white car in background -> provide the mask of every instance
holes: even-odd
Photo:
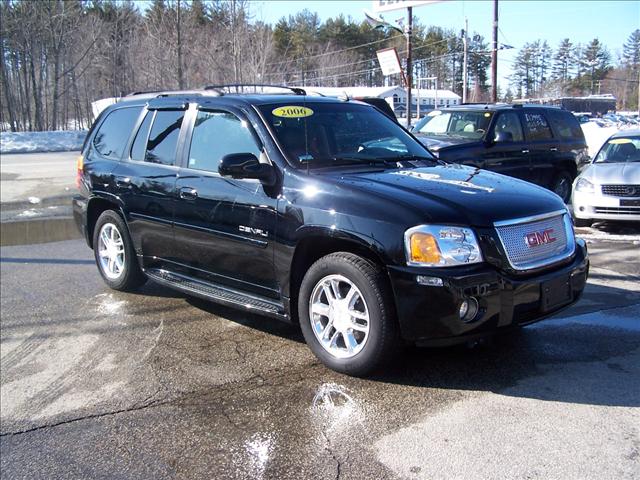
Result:
[[[640,221],[640,130],[625,130],[612,135],[602,146],[592,162],[574,181],[572,202],[575,221],[576,226],[590,226],[595,220]]]

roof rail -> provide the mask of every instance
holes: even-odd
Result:
[[[222,94],[224,94],[223,90],[227,90],[229,94],[243,94],[260,93],[264,94],[264,88],[277,88],[289,90],[296,95],[306,95],[306,91],[302,88],[298,87],[293,87],[281,85],[261,84],[222,84],[220,85],[209,85],[202,88],[205,90],[214,90],[218,91]],[[263,91],[259,93],[258,89],[262,89]]]
[[[125,97],[127,97],[139,95],[150,94],[159,93],[164,91],[162,90],[151,90],[147,91],[135,91],[122,96]]]

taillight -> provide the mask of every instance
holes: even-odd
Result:
[[[82,183],[83,170],[83,166],[84,160],[83,155],[81,155],[77,157],[76,167],[77,165],[76,184],[77,188],[80,188]]]

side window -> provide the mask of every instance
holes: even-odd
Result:
[[[152,120],[154,115],[154,111],[148,111],[136,135],[131,151],[131,159],[138,161],[144,161],[147,141]]]
[[[225,112],[215,112],[199,111],[194,126],[189,156],[188,168],[217,172],[220,160],[226,155],[237,153],[251,153],[260,158],[260,149],[246,123],[231,113]]]
[[[583,138],[583,134],[580,126],[576,118],[569,112],[558,110],[551,110],[546,113],[553,128],[561,138],[578,140]]]
[[[497,119],[494,130],[494,135],[505,132],[508,139],[511,135],[511,142],[522,142],[524,139],[521,122],[517,113],[513,112],[506,112],[504,113],[500,113]]]
[[[553,138],[552,132],[546,119],[541,113],[527,112],[524,115],[529,140],[534,141],[547,140]]]
[[[184,111],[164,110],[159,110],[156,113],[147,144],[145,159],[146,162],[163,164],[164,165],[174,165],[176,158],[176,150],[180,130],[184,116]]]
[[[141,111],[141,107],[130,107],[117,109],[108,114],[104,121],[100,126],[93,140],[94,147],[102,156],[120,160]]]

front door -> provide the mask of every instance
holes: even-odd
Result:
[[[484,156],[484,168],[499,173],[524,180],[530,181],[531,177],[530,168],[530,153],[528,147],[525,143],[522,127],[518,113],[509,111],[510,112],[500,112],[495,119],[493,129],[493,139],[500,132],[504,141],[497,142],[486,148]]]
[[[176,183],[177,199],[174,219],[175,231],[175,259],[189,274],[211,282],[263,295],[276,297],[278,293],[273,263],[273,242],[275,233],[277,197],[268,194],[258,180],[237,180],[220,176],[217,171],[220,160],[226,155],[236,153],[252,153],[266,162],[260,141],[248,122],[236,114],[222,110],[208,111],[201,110],[191,112],[195,117],[193,123],[190,148],[185,149],[185,158]]]

